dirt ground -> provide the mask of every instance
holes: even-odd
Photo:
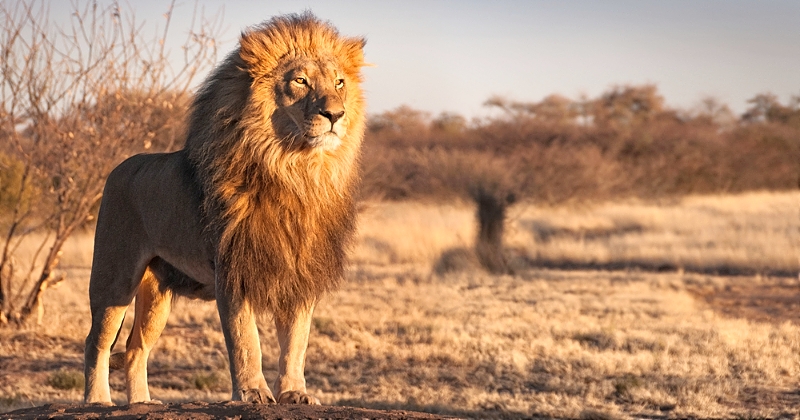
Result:
[[[794,279],[778,278],[758,284],[747,283],[727,284],[723,288],[705,287],[689,287],[688,290],[697,298],[704,302],[715,311],[733,318],[743,318],[755,321],[779,324],[788,321],[800,325],[800,289]]]
[[[5,419],[63,419],[80,420],[102,418],[127,419],[196,419],[200,420],[211,419],[312,419],[332,418],[339,419],[366,419],[417,420],[442,418],[442,416],[416,412],[393,410],[389,411],[347,407],[288,405],[264,405],[236,402],[207,403],[203,401],[171,404],[136,404],[128,406],[111,407],[103,406],[84,406],[77,404],[50,404],[43,406],[18,410],[0,415]]]
[[[777,324],[788,322],[795,324],[800,324],[800,289],[796,279],[778,278],[771,279],[759,284],[748,284],[744,283],[728,284],[721,288],[707,287],[691,287],[687,288],[697,299],[703,301],[714,311],[730,318],[740,318],[758,322]],[[789,407],[800,407],[800,391],[796,390],[780,392],[772,392],[761,389],[751,389],[744,393],[742,400],[743,405],[753,408],[771,405]]]

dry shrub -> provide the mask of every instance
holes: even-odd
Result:
[[[74,2],[65,26],[55,25],[50,17],[48,0],[0,2],[0,48],[3,52],[0,75],[0,218],[3,240],[0,244],[0,324],[24,325],[32,313],[42,314],[42,292],[64,278],[58,269],[63,246],[70,235],[92,223],[98,207],[106,177],[113,167],[130,155],[147,150],[168,151],[181,142],[184,135],[183,117],[190,99],[188,92],[194,77],[213,61],[215,48],[214,37],[216,23],[197,16],[201,22],[188,30],[187,39],[181,49],[182,61],[174,61],[164,46],[174,3],[168,6],[164,30],[151,39],[144,36],[143,26],[136,22],[134,14],[116,3]],[[31,238],[43,238],[32,259],[25,260],[17,254]]]
[[[486,104],[502,111],[499,116],[470,122],[449,113],[437,117],[405,107],[372,117],[365,148],[363,193],[365,197],[395,200],[418,199],[445,201],[457,197],[471,200],[476,181],[492,183],[503,180],[495,194],[499,196],[510,190],[520,199],[533,199],[540,202],[593,201],[626,197],[657,198],[702,193],[740,192],[754,190],[785,190],[797,187],[800,179],[800,99],[783,106],[770,94],[756,95],[747,113],[737,120],[727,106],[709,97],[693,111],[670,110],[654,85],[614,87],[596,98],[573,100],[553,94],[540,102],[526,103],[491,97]]]
[[[225,376],[213,371],[209,372],[200,372],[193,374],[189,381],[194,388],[205,391],[225,391],[228,386],[228,380]]]
[[[47,384],[52,387],[58,389],[63,390],[84,389],[84,373],[76,370],[59,370],[50,375],[47,380]]]
[[[481,266],[474,251],[466,248],[459,248],[446,249],[435,263],[432,271],[436,274],[440,276],[452,273],[467,272],[476,270]]]

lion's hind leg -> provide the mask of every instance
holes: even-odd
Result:
[[[86,341],[85,352],[85,376],[86,382],[84,399],[86,403],[97,403],[111,405],[110,388],[108,382],[110,350],[122,323],[127,306],[116,305],[99,308],[92,311],[92,327]]]
[[[84,402],[89,403],[112,404],[109,382],[110,352],[119,332],[127,309],[134,297],[144,268],[139,269],[135,264],[105,264],[96,258],[93,264],[89,290],[92,321],[91,327],[85,342],[85,362],[84,366],[85,380]]]
[[[152,271],[148,269],[145,273],[136,297],[134,323],[129,337],[125,354],[125,363],[128,403],[147,402],[159,403],[151,400],[147,380],[147,361],[151,350],[165,327],[171,308],[172,292],[168,289],[162,287]]]

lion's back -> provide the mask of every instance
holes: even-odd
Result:
[[[107,237],[110,242],[117,243],[120,238],[132,239],[136,238],[147,243],[152,249],[175,249],[196,248],[202,241],[203,228],[201,210],[202,203],[200,191],[195,182],[192,168],[183,151],[169,153],[141,154],[130,157],[117,166],[108,177],[98,219],[96,238],[101,241]]]

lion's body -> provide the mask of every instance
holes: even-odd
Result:
[[[118,166],[108,178],[98,219],[90,291],[93,324],[86,345],[86,402],[110,402],[108,379],[109,353],[126,309],[136,294],[136,317],[125,355],[129,402],[150,401],[146,380],[146,357],[165,324],[173,295],[216,300],[231,362],[232,398],[265,402],[273,400],[261,371],[261,355],[254,315],[265,312],[275,316],[281,352],[276,390],[280,402],[315,402],[306,392],[303,368],[313,306],[324,293],[335,288],[342,278],[346,245],[354,229],[353,189],[357,178],[356,164],[364,127],[364,105],[359,85],[364,39],[340,37],[333,27],[308,14],[278,17],[242,35],[239,49],[229,56],[208,79],[194,100],[185,149],[172,153],[134,156]]]

